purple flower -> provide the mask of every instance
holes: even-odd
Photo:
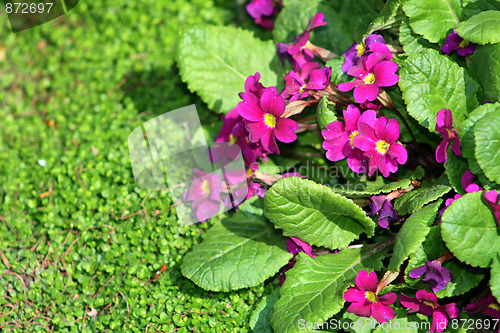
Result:
[[[296,262],[297,261],[291,260],[293,261],[289,261],[289,262],[283,269],[280,276],[279,283],[280,287],[282,286],[286,279],[286,277],[285,273],[289,270],[293,268]]]
[[[355,314],[362,317],[368,317],[373,316],[379,323],[384,323],[391,319],[395,318],[395,310],[389,306],[397,300],[397,295],[392,292],[381,296],[377,296],[378,279],[375,272],[368,273],[364,270],[359,272],[356,278],[355,286],[348,289],[344,294],[344,299],[348,302],[352,302],[352,304],[348,307],[347,312]]]
[[[492,191],[485,191],[484,194],[485,199],[487,200],[491,207],[493,211],[493,213],[500,227],[500,204],[498,204],[498,199],[499,195],[498,194],[495,190],[490,190]]]
[[[295,71],[291,71],[285,75],[285,87],[281,95],[286,99],[290,98],[290,102],[302,99],[309,96],[309,90],[324,90],[330,83],[331,67],[326,67],[320,68],[319,64],[315,62],[308,62]]]
[[[294,42],[288,46],[288,54],[293,55],[299,53],[309,40],[310,33],[313,29],[328,24],[324,20],[324,13],[316,13],[314,17],[308,21],[307,27],[303,33],[296,37]]]
[[[500,319],[500,305],[494,296],[490,295],[487,297],[479,300],[473,303],[466,305],[465,310],[470,313],[477,313],[479,312],[488,316],[492,317],[496,319]]]
[[[312,246],[307,243],[302,241],[299,239],[295,237],[289,237],[287,241],[287,249],[291,254],[295,254],[301,252],[303,252],[313,258],[317,256],[316,255],[311,253],[313,249]]]
[[[385,87],[394,85],[398,82],[399,78],[397,74],[395,74],[398,69],[398,65],[392,61],[383,60],[386,55],[381,53],[376,52],[362,58],[358,65],[350,68],[347,74],[356,77],[356,80],[338,85],[338,89],[341,91],[346,92],[354,89],[354,98],[357,103],[363,103],[366,101],[373,101],[377,98],[379,91],[379,87]]]
[[[400,298],[400,301],[402,305],[409,309],[408,313],[414,313],[416,312],[432,318],[431,328],[431,332],[441,332],[445,330],[448,322],[448,318],[454,319],[458,317],[460,310],[452,303],[442,306],[437,304],[437,297],[436,295],[425,290],[419,290],[416,294],[416,298],[409,297],[403,294]]]
[[[343,110],[345,124],[339,121],[335,121],[327,125],[321,133],[325,139],[322,146],[327,151],[326,156],[330,161],[338,161],[347,157],[348,166],[355,172],[360,173],[366,171],[366,160],[362,151],[356,148],[353,144],[353,139],[360,134],[358,127],[360,123],[365,123],[372,127],[376,119],[376,112],[372,110],[368,110],[361,114],[358,108],[353,105],[348,105],[347,110]]]
[[[199,221],[204,221],[214,216],[219,212],[221,200],[220,194],[222,189],[222,181],[219,175],[215,174],[209,174],[193,168],[193,180],[189,189],[185,196],[186,201],[192,201],[192,208],[196,216]]]
[[[465,56],[468,54],[473,54],[477,44],[465,40],[457,34],[454,29],[453,33],[449,34],[446,39],[442,47],[442,51],[446,54],[449,55],[452,51],[456,50],[457,54],[461,56]]]
[[[252,0],[246,7],[248,13],[254,20],[256,24],[261,26],[266,29],[273,30],[274,27],[273,16],[277,14],[281,9],[281,0],[276,2],[276,7],[273,0]]]
[[[436,125],[435,130],[443,136],[443,139],[440,143],[436,149],[435,156],[437,162],[440,163],[447,162],[447,148],[450,142],[453,141],[452,146],[452,151],[457,155],[461,156],[462,154],[460,150],[461,142],[456,133],[452,128],[453,123],[452,114],[450,110],[446,109],[442,109],[437,113],[436,120]]]
[[[378,168],[384,177],[388,177],[390,173],[396,172],[398,168],[398,164],[405,164],[408,156],[406,150],[401,144],[397,143],[400,133],[399,123],[394,119],[388,119],[384,116],[377,119],[372,127],[365,123],[359,123],[359,129],[360,135],[353,137],[353,145],[365,153],[365,156],[369,158],[368,165],[368,176],[373,175]]]
[[[300,68],[307,63],[314,61],[314,54],[311,50],[307,49],[302,49],[301,52],[292,55],[288,53],[288,48],[290,44],[282,43],[277,43],[276,45],[277,49],[277,53],[284,67],[284,59],[288,59],[292,65],[292,67],[296,70]]]
[[[440,261],[436,260],[428,261],[424,265],[411,270],[410,269],[409,276],[412,278],[417,279],[425,274],[423,281],[428,281],[429,285],[433,292],[437,292],[442,289],[446,288],[447,283],[449,283],[453,277],[453,273],[449,270],[443,267],[442,266]]]
[[[245,119],[245,127],[249,133],[249,141],[255,143],[260,141],[262,145],[268,152],[279,154],[279,150],[277,145],[275,139],[286,143],[293,142],[297,137],[294,131],[298,129],[297,123],[293,120],[281,117],[285,110],[286,104],[284,99],[278,95],[275,86],[269,88],[265,88],[260,98],[251,93],[243,94],[243,102],[240,102],[237,107],[240,115]]]
[[[391,222],[397,221],[399,220],[397,211],[395,210],[393,206],[390,202],[385,195],[381,195],[375,196],[370,197],[369,206],[371,210],[371,215],[375,215],[375,214],[379,213],[379,217],[378,221],[379,225],[383,228],[387,228]]]
[[[372,52],[378,52],[386,54],[386,60],[392,59],[392,54],[389,49],[385,44],[385,40],[382,36],[375,34],[370,34],[364,41],[364,43],[357,44],[353,43],[351,47],[347,51],[342,54],[345,58],[344,64],[342,66],[342,71],[347,73],[350,68],[357,65],[362,56],[368,54]]]

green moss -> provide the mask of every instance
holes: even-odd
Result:
[[[4,37],[0,47],[0,201],[0,312],[0,331],[12,329],[16,332],[34,331],[79,332],[127,331],[200,332],[243,332],[249,330],[248,319],[256,301],[270,289],[264,286],[233,293],[210,293],[200,289],[180,274],[180,264],[185,253],[200,241],[202,232],[209,224],[179,227],[167,192],[142,190],[134,184],[126,140],[133,129],[154,116],[195,102],[204,122],[211,124],[218,120],[181,82],[173,63],[174,48],[180,28],[197,23],[220,24],[229,23],[235,18],[230,4],[204,0],[142,1],[101,1],[81,2],[65,16],[39,27],[15,34],[11,33],[6,15],[0,16],[0,32]],[[157,281],[150,281],[164,263],[168,268]]]

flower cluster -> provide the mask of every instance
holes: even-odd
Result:
[[[440,163],[447,162],[447,149],[450,142],[452,142],[452,150],[455,154],[460,156],[462,155],[460,150],[461,142],[455,130],[452,129],[453,123],[452,114],[450,110],[446,109],[441,109],[438,113],[436,117],[436,125],[435,130],[443,136],[443,139],[438,146],[435,153],[436,162]]]
[[[348,165],[355,172],[363,172],[368,171],[369,176],[373,175],[378,169],[384,177],[388,177],[390,173],[396,172],[398,168],[398,164],[405,164],[408,156],[405,147],[397,142],[400,134],[400,130],[399,123],[394,119],[389,119],[383,116],[379,118],[376,117],[376,112],[372,110],[367,110],[361,114],[358,108],[350,104],[344,112],[344,118],[345,124],[339,121],[335,121],[327,125],[325,130],[321,131],[324,138],[323,148],[327,150],[326,157],[332,161],[338,161],[347,158]]]

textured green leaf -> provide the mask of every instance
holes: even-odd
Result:
[[[275,274],[291,259],[292,255],[286,249],[286,240],[265,218],[240,211],[231,217],[213,226],[205,235],[204,240],[185,256],[182,265],[182,274],[204,289],[215,291],[228,291],[257,285]]]
[[[447,285],[445,289],[439,290],[436,294],[439,298],[456,296],[461,295],[467,292],[471,289],[475,287],[481,282],[484,277],[484,272],[480,271],[481,272],[474,273],[469,270],[470,269],[467,265],[454,262],[455,261],[447,261],[442,265],[447,269],[448,269],[453,273],[453,277],[451,281]]]
[[[460,22],[456,27],[456,31],[463,39],[479,44],[492,44],[500,42],[500,11],[489,10],[489,11],[482,12],[472,17],[465,21]]]
[[[424,49],[428,48],[435,47],[436,44],[432,44],[421,36],[413,32],[409,24],[409,20],[406,16],[402,21],[399,31],[399,39],[405,53],[408,55],[415,53],[421,53]]]
[[[403,93],[403,98],[407,105],[407,112],[423,126],[435,133],[436,115],[442,109],[450,109],[453,115],[453,126],[459,126],[466,116],[468,112],[476,108],[478,103],[475,95],[478,88],[476,83],[466,74],[464,70],[446,56],[442,56],[435,50],[428,49],[420,53],[411,55],[401,64],[399,72],[400,77],[399,85]]]
[[[412,253],[425,241],[426,237],[430,230],[429,226],[433,223],[439,207],[443,200],[438,200],[438,201],[422,208],[411,215],[405,222],[398,233],[396,237],[393,253],[388,268],[389,271],[395,272],[399,271],[401,265],[409,256]]]
[[[297,237],[310,244],[318,246],[323,246],[330,249],[336,249],[346,247],[364,231],[370,238],[374,234],[375,223],[368,217],[364,211],[351,200],[333,192],[330,188],[299,177],[293,177],[280,180],[267,191],[264,202],[265,214],[274,224],[278,228],[283,229],[284,235]]]
[[[470,17],[485,11],[492,10],[500,10],[500,1],[496,0],[463,0],[463,15],[462,20]]]
[[[302,0],[284,0],[283,3],[284,7],[276,18],[273,31],[273,39],[277,42],[282,42],[289,43],[293,42],[294,38],[304,31],[307,25],[309,19],[313,17],[318,11],[318,7],[322,0],[300,1]]]
[[[500,257],[496,256],[493,260],[491,267],[490,288],[493,295],[497,300],[500,299]]]
[[[459,17],[461,16],[461,4],[459,0],[403,0],[403,8],[409,19],[410,25],[415,32],[423,36],[431,42],[435,43],[446,37],[450,29],[454,28],[459,21]]]
[[[357,273],[362,270],[372,271],[382,269],[381,259],[385,257],[392,243],[386,242],[380,245],[365,247],[358,249],[345,249],[335,254],[327,254],[313,259],[303,253],[299,253],[299,258],[293,269],[287,272],[287,277],[284,284],[280,290],[281,297],[275,305],[272,317],[272,325],[275,332],[304,332],[299,327],[298,323],[301,319],[307,322],[323,322],[341,310],[344,304],[343,294],[349,286],[354,285]]]
[[[500,75],[497,73],[500,73],[500,44],[490,45],[478,46],[475,51],[471,56],[471,60],[469,64],[469,72],[477,81],[481,87],[484,93],[484,97],[486,101],[496,102],[500,101]]]
[[[442,217],[441,229],[442,237],[450,251],[460,260],[468,264],[481,267],[488,267],[491,261],[497,254],[500,250],[500,239],[497,229],[497,223],[489,206],[482,201],[482,192],[475,192],[466,194],[451,204],[445,211]]]
[[[325,129],[326,125],[337,120],[335,109],[335,103],[331,101],[330,102],[326,96],[324,96],[319,103],[317,109],[317,118],[320,129]]]
[[[498,184],[500,184],[500,110],[496,110],[489,113],[476,122],[474,126],[475,146],[475,157],[480,167],[489,180]]]
[[[373,33],[379,31],[387,29],[401,21],[404,16],[401,7],[401,0],[388,0],[385,4],[378,17],[370,23],[367,31],[364,35],[364,38]]]
[[[250,327],[254,333],[273,333],[271,325],[271,318],[274,306],[274,305],[279,298],[279,289],[275,289],[268,295],[263,298],[257,305],[250,318],[249,323]]]
[[[261,73],[261,82],[266,86],[275,86],[277,82],[277,75],[272,69],[282,68],[277,57],[275,45],[270,41],[262,41],[254,37],[251,32],[229,27],[204,26],[191,28],[184,31],[180,38],[177,53],[177,61],[182,79],[186,82],[190,90],[197,93],[208,106],[215,111],[226,113],[236,106],[240,99],[237,94],[244,90],[244,82],[249,75],[253,75],[257,72]]]
[[[463,155],[467,160],[469,165],[469,168],[473,174],[477,175],[484,187],[490,188],[491,186],[485,182],[486,178],[484,175],[482,177],[482,171],[477,162],[475,155],[474,130],[474,126],[477,121],[489,113],[498,110],[500,111],[500,104],[498,103],[492,104],[488,103],[478,107],[474,111],[470,113],[468,117],[463,123],[460,127],[459,136],[462,142],[461,151]]]
[[[395,209],[398,211],[399,215],[404,215],[409,214],[421,208],[426,204],[430,202],[438,199],[451,190],[449,183],[445,175],[443,175],[438,180],[431,182],[423,180],[421,187],[414,190],[402,196],[395,200],[394,205]]]

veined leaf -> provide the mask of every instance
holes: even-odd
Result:
[[[459,23],[456,27],[456,32],[464,39],[477,44],[492,44],[500,42],[500,11],[490,10],[473,16],[467,20]]]
[[[480,167],[488,179],[493,182],[500,184],[500,110],[496,110],[489,113],[476,122],[474,126],[475,146],[475,157]]]

